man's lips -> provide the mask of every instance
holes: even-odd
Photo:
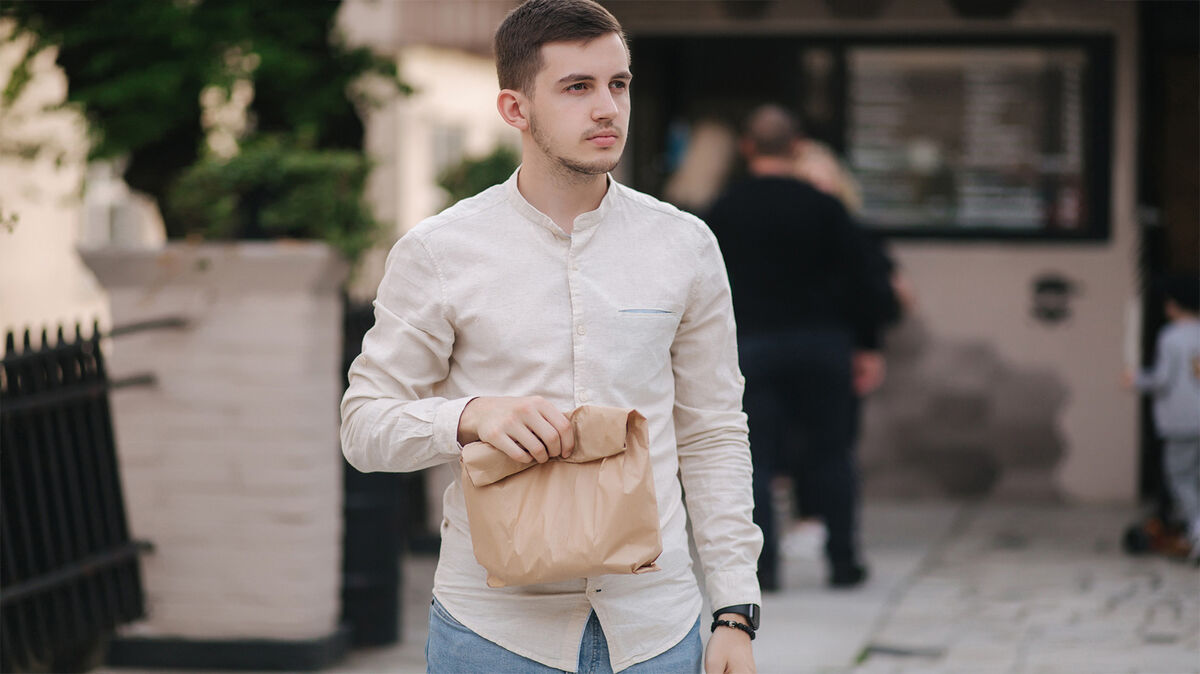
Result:
[[[614,133],[602,133],[588,137],[587,140],[598,146],[605,147],[609,147],[615,144],[618,139],[618,135]]]

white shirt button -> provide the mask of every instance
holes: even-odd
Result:
[[[576,328],[577,334],[581,335],[581,336],[586,334],[586,330],[583,324],[579,323]]]
[[[581,402],[588,402],[590,399],[590,395],[587,391],[583,391],[579,393],[579,398]]]

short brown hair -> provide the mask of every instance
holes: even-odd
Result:
[[[587,41],[611,33],[617,33],[626,44],[625,36],[618,21],[607,9],[592,0],[527,0],[508,14],[497,30],[494,45],[500,89],[512,89],[531,94],[534,78],[543,66],[541,47],[546,43]]]
[[[794,143],[802,137],[799,123],[793,115],[781,106],[773,104],[765,104],[754,109],[745,121],[744,136],[752,145],[755,155],[775,157],[791,157],[794,152]]]

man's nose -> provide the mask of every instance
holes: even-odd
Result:
[[[598,94],[598,96],[593,108],[593,119],[598,120],[602,120],[614,118],[617,114],[618,108],[615,98],[610,90],[606,88]]]

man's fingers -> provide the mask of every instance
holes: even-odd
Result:
[[[562,448],[562,457],[569,458],[573,452],[575,447],[575,443],[574,430],[568,418],[559,411],[557,418],[551,419],[551,421],[559,435]]]
[[[542,397],[498,398],[487,401],[499,403],[486,408],[480,403],[475,411],[485,411],[488,418],[485,429],[478,433],[478,438],[491,444],[515,459],[527,464],[531,459],[542,463],[556,456],[569,457],[574,447],[574,432],[567,417]],[[472,422],[481,427],[485,426],[472,416]]]
[[[553,433],[557,440],[562,458],[569,458],[574,448],[574,433],[569,419],[561,412],[546,401],[541,410],[541,414],[543,418],[551,428]]]
[[[569,451],[565,451],[563,435],[551,417],[543,413],[530,426],[531,430],[536,434],[546,447],[551,457],[562,456],[569,456]],[[553,414],[562,414],[552,411]]]
[[[496,440],[489,443],[496,448],[515,460],[524,463],[528,463],[534,460],[532,456],[523,448],[510,438],[506,437],[494,439]]]
[[[527,428],[523,427],[519,427],[510,431],[508,436],[517,444],[524,448],[532,458],[542,464],[549,459],[549,454],[547,448],[537,436]]]

